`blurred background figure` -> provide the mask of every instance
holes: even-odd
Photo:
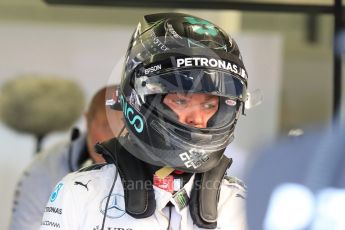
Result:
[[[108,94],[114,91],[115,87],[104,87],[97,92],[93,97],[85,114],[87,129],[86,133],[79,135],[78,130],[73,130],[70,143],[60,143],[36,156],[28,168],[26,168],[23,175],[18,184],[14,202],[13,213],[10,226],[10,230],[29,229],[38,229],[44,212],[56,212],[57,214],[63,210],[44,210],[47,201],[55,184],[64,176],[68,173],[75,171],[84,166],[94,163],[103,163],[104,159],[94,151],[94,145],[98,142],[104,141],[118,134],[123,126],[122,119],[122,112],[108,109],[105,105],[106,98],[110,97]]]
[[[248,164],[249,160],[248,159],[249,153],[244,150],[235,143],[230,144],[225,150],[224,155],[228,157],[233,159],[233,162],[231,166],[226,170],[227,175],[234,176],[238,178],[245,178],[248,168]]]
[[[65,79],[58,76],[48,75],[27,74],[9,80],[1,87],[0,106],[0,119],[9,127],[18,132],[34,135],[36,142],[36,148],[35,153],[41,150],[42,143],[45,137],[52,132],[68,130],[77,120],[82,114],[84,107],[84,95],[80,86],[74,81],[70,79]]]
[[[249,224],[249,229],[280,230],[298,230],[307,229],[314,230],[329,229],[336,230],[345,229],[345,221],[343,217],[343,212],[345,209],[345,151],[345,128],[339,129],[334,129],[330,130],[325,130],[311,131],[301,137],[288,139],[262,152],[253,166],[246,181],[248,186],[247,209]]]

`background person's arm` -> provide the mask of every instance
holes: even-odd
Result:
[[[9,230],[20,230],[24,229],[29,230],[37,230],[41,224],[41,220],[42,218],[45,205],[50,195],[53,186],[46,169],[36,164],[32,164],[24,173],[21,178],[18,184],[16,189],[13,207],[13,211]]]

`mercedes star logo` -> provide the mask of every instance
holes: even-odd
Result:
[[[113,219],[115,218],[119,218],[125,214],[125,205],[124,196],[120,194],[112,194],[111,196],[108,204],[106,216]],[[108,196],[102,199],[100,207],[100,212],[104,215],[106,207],[106,203],[109,196]]]

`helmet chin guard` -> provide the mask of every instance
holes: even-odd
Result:
[[[168,166],[181,171],[193,173],[199,173],[208,171],[218,164],[220,159],[223,155],[224,149],[219,149],[218,151],[210,150],[205,150],[201,148],[191,148],[186,151],[187,148],[183,149],[159,149],[139,140],[137,138],[135,135],[129,134],[128,136],[129,142],[123,143],[126,150],[139,159],[150,164],[163,167]],[[159,154],[154,154],[158,152],[159,150]]]
[[[120,90],[120,101],[129,134],[127,140],[123,145],[130,153],[139,159],[151,164],[159,166],[168,166],[187,172],[205,172],[217,166],[226,147],[234,139],[234,130],[238,115],[247,97],[247,74],[236,42],[231,38],[219,27],[205,20],[185,14],[174,13],[148,15],[140,22],[132,37],[127,53],[125,67],[122,78]],[[162,102],[167,94],[205,94],[218,97],[216,111],[207,122],[207,127],[197,128],[180,122],[176,113]]]

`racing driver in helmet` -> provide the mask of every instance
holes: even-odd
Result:
[[[233,161],[223,155],[225,148],[233,139],[235,126],[239,115],[243,112],[247,94],[247,75],[237,43],[219,27],[203,19],[182,13],[163,13],[144,16],[132,36],[126,56],[120,88],[113,99],[106,102],[115,110],[120,102],[123,113],[126,133],[95,146],[97,152],[103,155],[108,164],[95,165],[70,174],[57,184],[48,202],[42,222],[41,229],[110,229],[183,229],[246,229],[246,224],[244,208],[245,186],[237,179],[224,174]]]

